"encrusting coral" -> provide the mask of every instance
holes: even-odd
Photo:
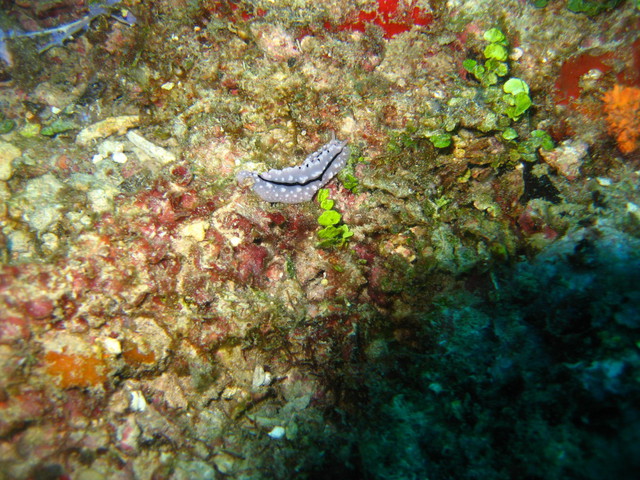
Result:
[[[635,150],[638,146],[638,141],[640,134],[640,88],[630,87],[622,87],[616,84],[613,89],[605,93],[603,98],[609,132],[616,137],[620,151],[624,153],[629,153]]]

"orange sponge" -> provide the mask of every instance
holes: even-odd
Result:
[[[613,89],[605,93],[603,99],[609,133],[616,138],[620,151],[624,153],[630,153],[638,147],[638,142],[640,135],[640,88],[630,87],[622,87],[616,84]]]
[[[58,378],[60,387],[65,388],[95,386],[105,381],[107,377],[105,373],[106,366],[104,362],[101,358],[79,355],[75,355],[51,351],[46,353],[45,357],[47,374]]]

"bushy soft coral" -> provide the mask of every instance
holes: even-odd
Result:
[[[638,140],[640,136],[640,88],[632,87],[622,87],[616,84],[613,89],[607,92],[603,97],[607,123],[609,132],[616,137],[620,150],[624,153],[630,153],[638,147]]]

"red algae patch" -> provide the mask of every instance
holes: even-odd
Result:
[[[433,20],[432,14],[423,10],[415,5],[416,1],[406,2],[410,5],[399,5],[399,0],[378,0],[377,8],[372,11],[359,11],[356,17],[353,21],[348,21],[339,25],[337,30],[351,30],[365,32],[367,24],[374,24],[382,28],[384,32],[384,37],[388,39],[392,38],[398,34],[409,31],[413,25],[422,26],[427,26],[431,24]],[[325,27],[331,30],[331,26],[327,24]]]
[[[567,105],[570,100],[574,100],[580,97],[581,92],[580,83],[580,78],[591,70],[596,69],[604,73],[609,72],[612,67],[605,62],[612,58],[612,54],[608,53],[596,56],[585,53],[576,57],[571,58],[564,62],[560,70],[559,76],[555,85],[557,103],[561,105]]]
[[[99,357],[63,353],[51,351],[45,354],[46,370],[49,375],[58,379],[59,386],[62,388],[85,387],[90,387],[102,384],[107,379],[106,372],[106,365],[103,359]]]

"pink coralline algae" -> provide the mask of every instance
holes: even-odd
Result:
[[[0,314],[0,344],[11,344],[16,341],[21,340],[27,340],[31,334],[28,323],[24,317],[11,316],[3,317]]]
[[[265,261],[268,255],[268,251],[262,246],[253,244],[249,244],[239,248],[236,254],[237,262],[237,274],[238,280],[245,283],[250,281],[260,279],[263,275],[264,271]]]
[[[51,316],[54,307],[53,303],[50,299],[43,297],[33,299],[26,302],[25,306],[25,310],[28,316],[32,318],[40,320],[45,319]]]

